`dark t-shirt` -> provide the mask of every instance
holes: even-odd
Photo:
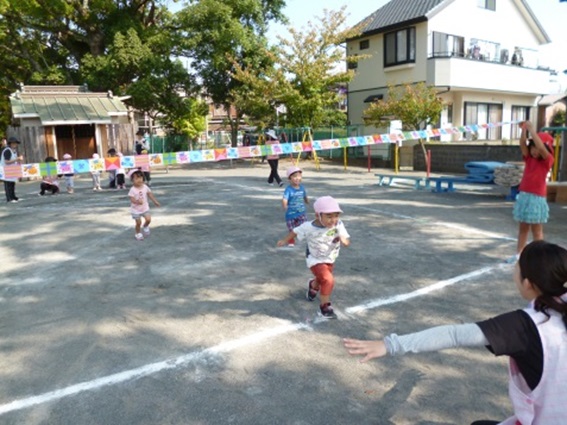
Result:
[[[497,356],[503,355],[507,355],[514,358],[522,375],[525,379],[529,387],[533,390],[538,384],[541,379],[543,368],[543,349],[537,326],[526,312],[522,310],[512,311],[481,322],[476,323],[481,329],[490,344],[487,348]]]

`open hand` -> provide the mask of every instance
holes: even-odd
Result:
[[[385,356],[387,354],[387,350],[384,341],[373,341],[350,339],[347,338],[343,339],[343,343],[349,354],[354,355],[361,355],[365,357],[359,361],[362,363],[367,362],[368,360]]]

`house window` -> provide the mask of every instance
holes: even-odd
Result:
[[[478,6],[485,9],[495,11],[496,5],[496,0],[478,0]]]
[[[432,32],[432,57],[448,57],[453,56],[464,57],[464,37],[447,34],[439,32]]]
[[[359,48],[360,50],[364,50],[369,48],[369,40],[367,39],[368,40],[363,40],[359,42]]]
[[[410,27],[405,29],[392,32],[385,34],[384,39],[384,63],[386,67],[407,63],[411,63],[415,62],[416,48],[415,50],[416,39],[415,27]]]
[[[511,116],[512,121],[522,121],[529,120],[529,116],[530,108],[529,106],[516,106],[512,105]],[[511,132],[510,139],[519,139],[521,135],[521,130],[518,124],[513,124],[511,127]]]
[[[481,103],[471,102],[465,102],[465,120],[464,125],[483,124],[498,123],[502,121],[502,105],[500,104]],[[466,140],[501,140],[501,126],[486,128],[481,128],[475,133],[468,132],[464,134]]]

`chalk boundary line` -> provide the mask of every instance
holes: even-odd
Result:
[[[322,318],[317,318],[311,323],[306,322],[290,323],[219,344],[213,347],[189,353],[173,358],[149,364],[136,368],[40,394],[19,399],[0,405],[0,416],[10,412],[18,411],[34,406],[58,400],[84,392],[99,389],[104,387],[138,379],[164,371],[177,368],[206,357],[211,354],[227,353],[236,349],[261,342],[277,336],[300,330],[308,329],[327,320]],[[341,317],[348,320],[348,316],[379,307],[406,301],[413,298],[425,295],[488,273],[511,266],[509,263],[498,263],[497,265],[489,266],[445,280],[441,281],[414,291],[385,298],[379,298],[360,305],[347,308],[344,314],[337,310]],[[371,211],[377,214],[415,221],[430,225],[436,225],[453,228],[464,229],[459,225],[441,222],[424,222],[416,217],[390,212],[378,210],[355,204],[349,206],[358,209]],[[467,229],[468,231],[472,230],[489,237],[505,240],[516,240],[500,235],[475,229]],[[237,183],[230,185],[239,187],[243,186]],[[256,188],[263,192],[267,189]],[[205,178],[200,180],[213,180]]]
[[[277,336],[305,329],[311,329],[315,325],[328,321],[322,318],[317,318],[310,324],[306,322],[289,323],[216,345],[212,347],[173,358],[153,363],[93,380],[84,382],[38,395],[15,400],[0,406],[0,415],[57,400],[84,392],[137,379],[164,371],[177,368],[206,357],[211,354],[227,353],[239,348],[259,343]],[[403,302],[416,297],[425,295],[442,289],[503,268],[511,267],[511,264],[501,263],[497,265],[486,267],[442,281],[414,291],[386,298],[381,298],[356,306],[350,307],[345,310],[347,320],[349,315],[355,314],[382,306]],[[345,316],[338,311],[341,316]]]

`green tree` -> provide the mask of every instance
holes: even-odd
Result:
[[[180,47],[178,55],[190,58],[192,68],[200,81],[204,94],[210,98],[215,105],[221,105],[229,112],[235,103],[235,95],[243,83],[233,77],[234,62],[244,69],[255,68],[262,69],[266,67],[270,60],[266,53],[267,41],[265,35],[269,21],[285,20],[281,10],[285,4],[285,0],[200,0],[191,2],[177,14],[177,25],[180,30],[180,37],[177,41]],[[232,136],[232,144],[236,146],[238,130],[243,112],[236,107],[236,116],[228,121]]]
[[[185,116],[174,119],[171,124],[171,127],[175,133],[187,136],[195,143],[198,139],[199,135],[203,133],[206,129],[206,116],[208,112],[208,107],[206,103],[201,100],[191,98],[187,98],[183,100],[187,103],[187,113]]]
[[[438,122],[443,108],[443,103],[437,94],[435,87],[428,86],[424,83],[406,84],[399,86],[389,86],[386,99],[373,102],[364,112],[364,120],[366,124],[370,124],[376,127],[384,127],[388,126],[390,121],[398,119],[402,121],[403,130],[410,131],[423,129],[429,124]],[[423,139],[418,139],[427,165],[429,166]]]
[[[265,68],[243,68],[234,63],[234,75],[241,83],[242,93],[233,93],[234,99],[239,108],[254,119],[273,124],[275,117],[275,108],[279,105],[285,105],[287,112],[284,118],[287,125],[297,127],[317,127],[323,125],[345,125],[346,117],[338,108],[340,98],[338,92],[340,87],[351,81],[354,75],[353,71],[344,69],[345,51],[342,44],[345,40],[358,34],[359,28],[345,28],[346,17],[343,8],[338,11],[325,11],[318,23],[309,22],[306,30],[297,30],[290,26],[288,29],[291,39],[280,37],[278,46],[273,47],[273,51],[265,51],[269,59]],[[356,57],[349,60],[357,61],[362,57]]]
[[[290,39],[280,37],[280,44],[276,47],[277,63],[279,67],[277,100],[287,107],[286,121],[288,125],[299,127],[317,127],[323,125],[337,125],[344,124],[345,118],[337,109],[339,101],[338,89],[353,79],[354,71],[345,69],[345,48],[343,44],[346,39],[356,36],[359,32],[357,27],[345,28],[346,15],[344,7],[337,11],[323,10],[323,15],[318,22],[308,22],[306,30],[299,30],[289,27]]]
[[[8,95],[18,88],[19,83],[32,84],[70,84],[81,85],[86,82],[91,90],[98,91],[110,90],[117,95],[132,94],[131,105],[136,107],[140,104],[143,111],[147,99],[157,103],[152,106],[159,111],[176,112],[176,116],[183,112],[184,103],[176,99],[169,99],[165,92],[157,92],[168,88],[170,94],[182,92],[192,94],[194,83],[179,62],[171,59],[176,30],[172,25],[172,16],[167,7],[169,0],[20,0],[16,1],[0,1],[0,45],[3,61],[3,72],[0,78],[0,110],[8,101]],[[134,82],[145,86],[148,96],[139,96],[138,87],[131,87]],[[180,107],[182,111],[176,111],[176,106]]]

